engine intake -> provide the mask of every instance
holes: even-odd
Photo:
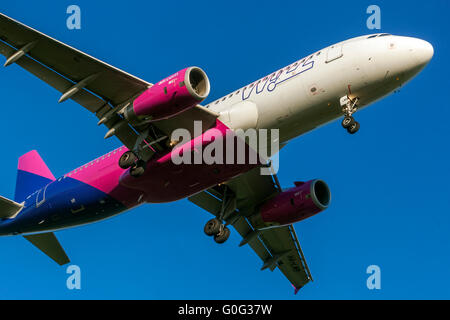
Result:
[[[201,68],[195,67],[189,67],[178,72],[168,77],[154,85],[142,93],[139,97],[134,100],[133,104],[127,107],[124,114],[127,120],[132,121],[142,118],[148,118],[152,121],[167,119],[177,115],[193,107],[208,97],[210,90],[210,83],[206,74]]]
[[[260,213],[262,220],[266,223],[274,223],[282,225],[288,225],[308,218],[326,209],[330,203],[331,195],[330,191],[326,183],[321,180],[312,180],[307,182],[295,182],[296,186],[279,194],[262,205],[260,209]]]

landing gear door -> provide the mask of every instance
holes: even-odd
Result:
[[[343,45],[341,44],[337,44],[328,48],[327,51],[326,63],[329,63],[342,57],[343,55]]]

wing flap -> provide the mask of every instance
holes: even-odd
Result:
[[[60,265],[68,264],[70,260],[56,237],[53,232],[37,234],[23,236],[37,248],[53,260]]]
[[[273,255],[281,254],[287,252],[278,262],[278,267],[282,272],[291,282],[296,288],[301,288],[312,279],[301,249],[296,236],[294,236],[295,231],[292,225],[278,228],[268,229],[263,232],[261,232],[259,236]]]
[[[232,180],[226,183],[236,196],[237,202],[237,211],[229,215],[226,221],[232,225],[244,239],[241,245],[248,244],[263,261],[263,269],[268,268],[273,271],[277,266],[296,289],[296,292],[307,283],[312,280],[311,275],[298,240],[294,227],[292,225],[288,226],[270,228],[258,229],[255,236],[255,229],[262,226],[252,223],[252,216],[257,210],[257,206],[264,201],[279,192],[277,185],[274,181],[275,177],[260,175],[259,168],[255,168],[247,173]],[[219,215],[222,204],[222,196],[219,188],[213,188],[189,198],[190,201],[214,215]]]

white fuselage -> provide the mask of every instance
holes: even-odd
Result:
[[[433,56],[433,47],[426,41],[414,38],[381,34],[382,35],[363,36],[347,40],[321,50],[254,82],[211,103],[207,107],[220,114],[219,119],[232,129],[265,128],[278,128],[280,132],[280,143],[284,142],[338,118],[343,115],[340,97],[358,98],[358,110],[394,91],[419,73]]]

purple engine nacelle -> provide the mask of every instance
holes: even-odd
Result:
[[[296,186],[285,191],[279,194],[262,205],[260,209],[260,212],[262,220],[267,223],[274,223],[282,225],[288,225],[308,218],[322,211],[328,207],[331,197],[330,191],[326,183],[321,180],[313,180],[306,182],[295,182]]]
[[[178,72],[170,76],[149,88],[134,100],[133,104],[126,108],[124,115],[128,120],[132,120],[143,117],[151,117],[150,120],[155,121],[170,118],[194,107],[208,96],[210,91],[210,82],[205,72],[201,69],[197,67],[189,67]]]

